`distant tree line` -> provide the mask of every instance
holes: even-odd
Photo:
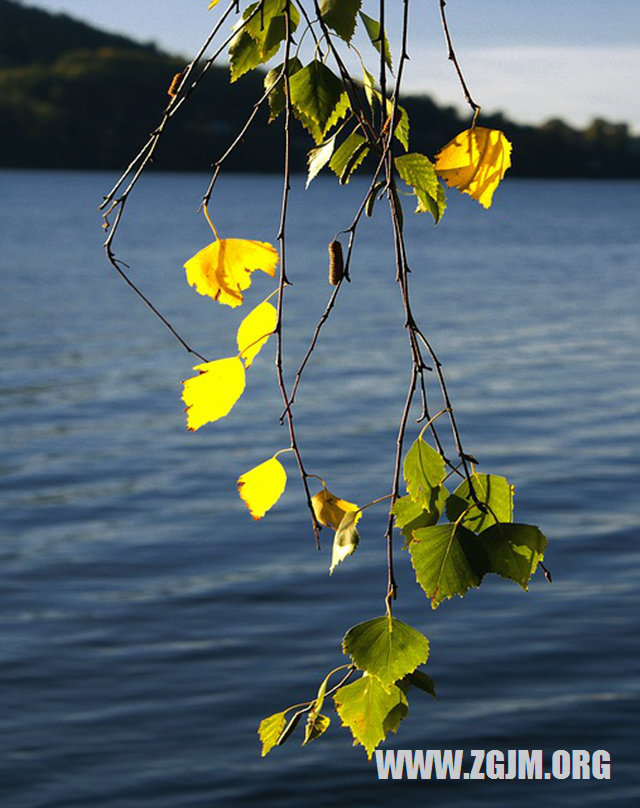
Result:
[[[174,74],[183,67],[183,61],[160,52],[153,44],[139,44],[120,36],[110,35],[63,15],[54,15],[7,0],[0,0],[0,166],[8,167],[110,169],[121,167],[139,147],[169,101],[166,92]],[[500,115],[482,116],[483,125],[502,129],[515,144],[513,175],[532,177],[591,177],[640,178],[640,139],[631,135],[626,125],[597,119],[582,132],[557,119],[537,127],[514,124]],[[167,131],[156,161],[159,168],[170,170],[204,170],[225,149],[246,118],[246,114],[262,90],[260,79],[251,74],[231,86],[226,68],[215,68]],[[402,101],[410,115],[412,140],[421,144],[421,150],[432,154],[469,123],[453,107],[440,107],[427,97],[408,97]],[[279,124],[263,127],[257,119],[250,146],[238,149],[227,165],[232,170],[249,171],[281,168],[282,152]],[[305,170],[308,137],[299,130],[293,142],[293,165],[299,171]]]

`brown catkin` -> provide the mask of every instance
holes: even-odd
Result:
[[[332,286],[337,286],[343,278],[344,274],[344,264],[342,246],[340,242],[335,240],[328,245],[329,255],[329,281]]]
[[[168,89],[167,94],[171,97],[176,97],[178,89],[183,77],[184,72],[180,72],[175,74]]]

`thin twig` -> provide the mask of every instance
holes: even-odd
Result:
[[[448,52],[448,58],[453,64],[457,73],[465,98],[473,111],[472,129],[474,127],[481,108],[472,98],[454,50],[448,24],[446,13],[446,0],[439,0],[440,10],[443,29],[445,35]]]
[[[278,382],[285,408],[291,445],[296,458],[310,514],[316,545],[319,549],[319,536],[321,527],[316,517],[313,507],[305,469],[297,442],[292,412],[284,378],[282,357],[283,351],[282,324],[285,287],[290,284],[287,278],[286,251],[286,225],[290,187],[291,127],[291,111],[292,111],[288,70],[291,41],[291,0],[287,0],[285,7],[285,48],[283,78],[285,99],[284,152],[284,179],[280,222],[277,240],[280,248],[280,271],[278,291],[277,320],[275,330],[277,340],[276,355],[276,370]]]

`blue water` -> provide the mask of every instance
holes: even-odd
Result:
[[[433,612],[413,581],[406,554],[399,554],[397,616],[424,631],[433,642],[429,671],[437,682],[438,702],[414,693],[409,716],[383,748],[607,749],[613,758],[611,781],[379,782],[361,748],[353,748],[336,715],[326,736],[303,749],[295,739],[261,760],[255,727],[263,717],[312,696],[326,672],[342,662],[340,639],[349,626],[383,612],[385,506],[364,512],[359,552],[328,578],[329,547],[315,551],[291,457],[287,493],[262,522],[253,523],[235,492],[235,478],[286,445],[269,346],[251,369],[246,393],[229,417],[192,435],[185,431],[179,384],[195,364],[103,260],[97,202],[114,178],[105,174],[3,172],[1,201],[2,533],[0,552],[0,799],[7,808],[199,808],[214,806],[392,806],[399,797],[454,808],[477,805],[630,806],[640,805],[639,609],[640,449],[640,184],[508,180],[490,212],[454,195],[440,227],[408,213],[407,228],[415,312],[444,364],[466,447],[481,460],[481,470],[504,474],[517,485],[516,518],[542,527],[550,541],[547,557],[554,584],[537,575],[528,594],[498,577]],[[389,490],[396,428],[408,384],[408,353],[383,211],[362,225],[350,286],[345,286],[300,390],[296,420],[305,463],[343,497],[362,504]],[[196,210],[206,177],[157,175],[146,178],[130,204],[119,247],[132,275],[189,342],[210,358],[232,355],[239,314],[198,295],[185,284],[182,263],[209,239]],[[340,194],[330,178],[318,178],[306,194],[297,180],[292,191],[285,353],[290,379],[328,297],[326,245],[350,220],[365,186],[355,180]],[[218,186],[212,210],[222,234],[273,240],[278,221],[280,182],[276,177],[228,177]],[[272,280],[256,276],[247,300],[257,304],[273,287]]]

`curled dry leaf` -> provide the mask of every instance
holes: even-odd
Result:
[[[194,366],[199,375],[183,381],[182,399],[186,405],[187,429],[193,432],[206,423],[215,421],[227,415],[245,390],[245,370],[239,358],[233,357],[218,360]]]
[[[262,518],[265,514],[278,500],[285,490],[287,478],[285,469],[277,459],[273,457],[240,476],[237,482],[238,490],[241,498],[244,502],[255,520]]]
[[[315,516],[319,523],[324,526],[330,526],[337,530],[343,518],[347,512],[359,510],[356,504],[338,498],[325,488],[324,489],[314,495],[311,500]]]
[[[277,250],[269,243],[243,239],[228,238],[217,240],[200,251],[185,263],[187,281],[202,295],[209,296],[221,303],[235,308],[243,303],[242,292],[251,286],[251,273],[259,269],[273,278],[279,258]]]
[[[501,131],[482,127],[476,127],[464,131],[451,141],[435,156],[435,167],[437,175],[443,179],[449,187],[455,187],[462,192],[468,194],[486,208],[491,206],[493,194],[511,163],[510,157],[512,146]]]

